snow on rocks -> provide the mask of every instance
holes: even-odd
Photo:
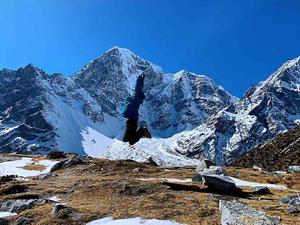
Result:
[[[287,170],[289,173],[300,173],[300,166],[289,166]]]
[[[111,217],[108,217],[90,222],[86,224],[88,225],[185,225],[183,224],[182,224],[168,220],[147,219],[143,219],[139,217],[135,218],[121,219],[117,219],[115,220]]]
[[[221,225],[260,225],[258,224],[265,225],[273,225],[278,224],[277,219],[267,216],[265,212],[254,209],[243,204],[237,201],[228,201],[220,200],[219,204],[219,208],[221,212]]]
[[[33,158],[27,158],[23,157],[23,158],[16,160],[4,162],[0,163],[0,176],[11,175],[15,175],[23,177],[27,177],[36,176],[50,172],[50,168],[55,164],[57,163],[57,161],[45,160],[40,160],[34,163],[36,165],[41,165],[45,167],[46,168],[42,171],[34,170],[27,170],[23,168],[22,167],[33,164]]]
[[[228,178],[232,179],[234,183],[238,186],[243,187],[241,186],[254,187],[265,187],[275,189],[287,189],[287,187],[283,185],[268,184],[252,182],[241,180],[237,178],[231,177]]]
[[[3,218],[18,215],[16,213],[12,213],[7,211],[0,211],[0,218]]]

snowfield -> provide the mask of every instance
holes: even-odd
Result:
[[[183,224],[177,223],[169,220],[165,220],[149,219],[144,219],[137,217],[138,218],[119,219],[115,220],[111,217],[106,217],[108,218],[105,218],[97,220],[87,223],[87,225],[185,225]]]
[[[23,157],[22,159],[18,160],[4,162],[0,163],[0,176],[11,175],[16,175],[22,177],[27,177],[36,176],[50,172],[51,167],[59,161],[43,160],[39,160],[33,164],[45,166],[45,168],[43,171],[31,170],[27,170],[22,168],[20,168],[34,163],[32,158],[27,158]]]

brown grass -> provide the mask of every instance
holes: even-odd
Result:
[[[42,197],[58,196],[74,210],[74,214],[72,217],[63,219],[54,218],[51,211],[55,204],[48,203],[38,206],[30,210],[27,210],[18,215],[27,217],[33,219],[33,224],[84,224],[92,220],[110,216],[117,218],[139,217],[153,219],[166,219],[189,225],[209,225],[220,224],[220,216],[218,205],[220,199],[228,200],[237,199],[242,202],[257,209],[263,210],[269,215],[279,215],[282,219],[282,224],[299,224],[299,217],[286,214],[287,206],[280,204],[278,200],[291,194],[300,193],[299,188],[300,180],[298,175],[287,174],[282,177],[278,178],[259,171],[235,168],[231,167],[226,170],[229,175],[245,180],[264,183],[270,182],[281,184],[290,184],[293,189],[283,190],[272,190],[272,194],[261,196],[253,196],[249,198],[240,198],[203,192],[187,191],[178,191],[172,190],[161,184],[160,180],[142,181],[138,178],[191,178],[194,169],[188,168],[166,169],[148,166],[132,161],[116,161],[100,160],[96,159],[91,164],[78,166],[65,170],[55,171],[55,175],[43,180],[39,180],[31,179],[27,184],[32,194]],[[132,170],[138,167],[142,171],[135,175]],[[252,188],[244,188],[244,191],[251,193]],[[17,194],[4,197],[6,198],[16,198]],[[200,190],[204,190],[204,186],[199,186]],[[13,217],[11,221],[16,220]]]
[[[31,170],[42,171],[46,169],[46,167],[42,165],[38,164],[30,164],[22,167],[18,167],[26,170]]]

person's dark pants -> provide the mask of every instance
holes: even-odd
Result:
[[[138,126],[137,121],[130,119],[128,119],[126,123],[126,127],[125,132],[123,139],[124,142],[129,142],[130,145],[134,145],[136,143],[144,136],[144,132],[143,128],[139,128],[138,130]]]

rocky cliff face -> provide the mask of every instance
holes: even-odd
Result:
[[[271,139],[281,132],[290,129],[299,123],[300,117],[300,57],[287,62],[265,81],[254,87],[248,90],[244,97],[235,103],[228,106],[216,114],[210,117],[205,124],[200,126],[192,131],[176,135],[172,138],[172,142],[176,142],[174,149],[178,152],[192,158],[200,158],[205,157],[213,159],[219,164],[225,164],[233,161],[259,144]]]

